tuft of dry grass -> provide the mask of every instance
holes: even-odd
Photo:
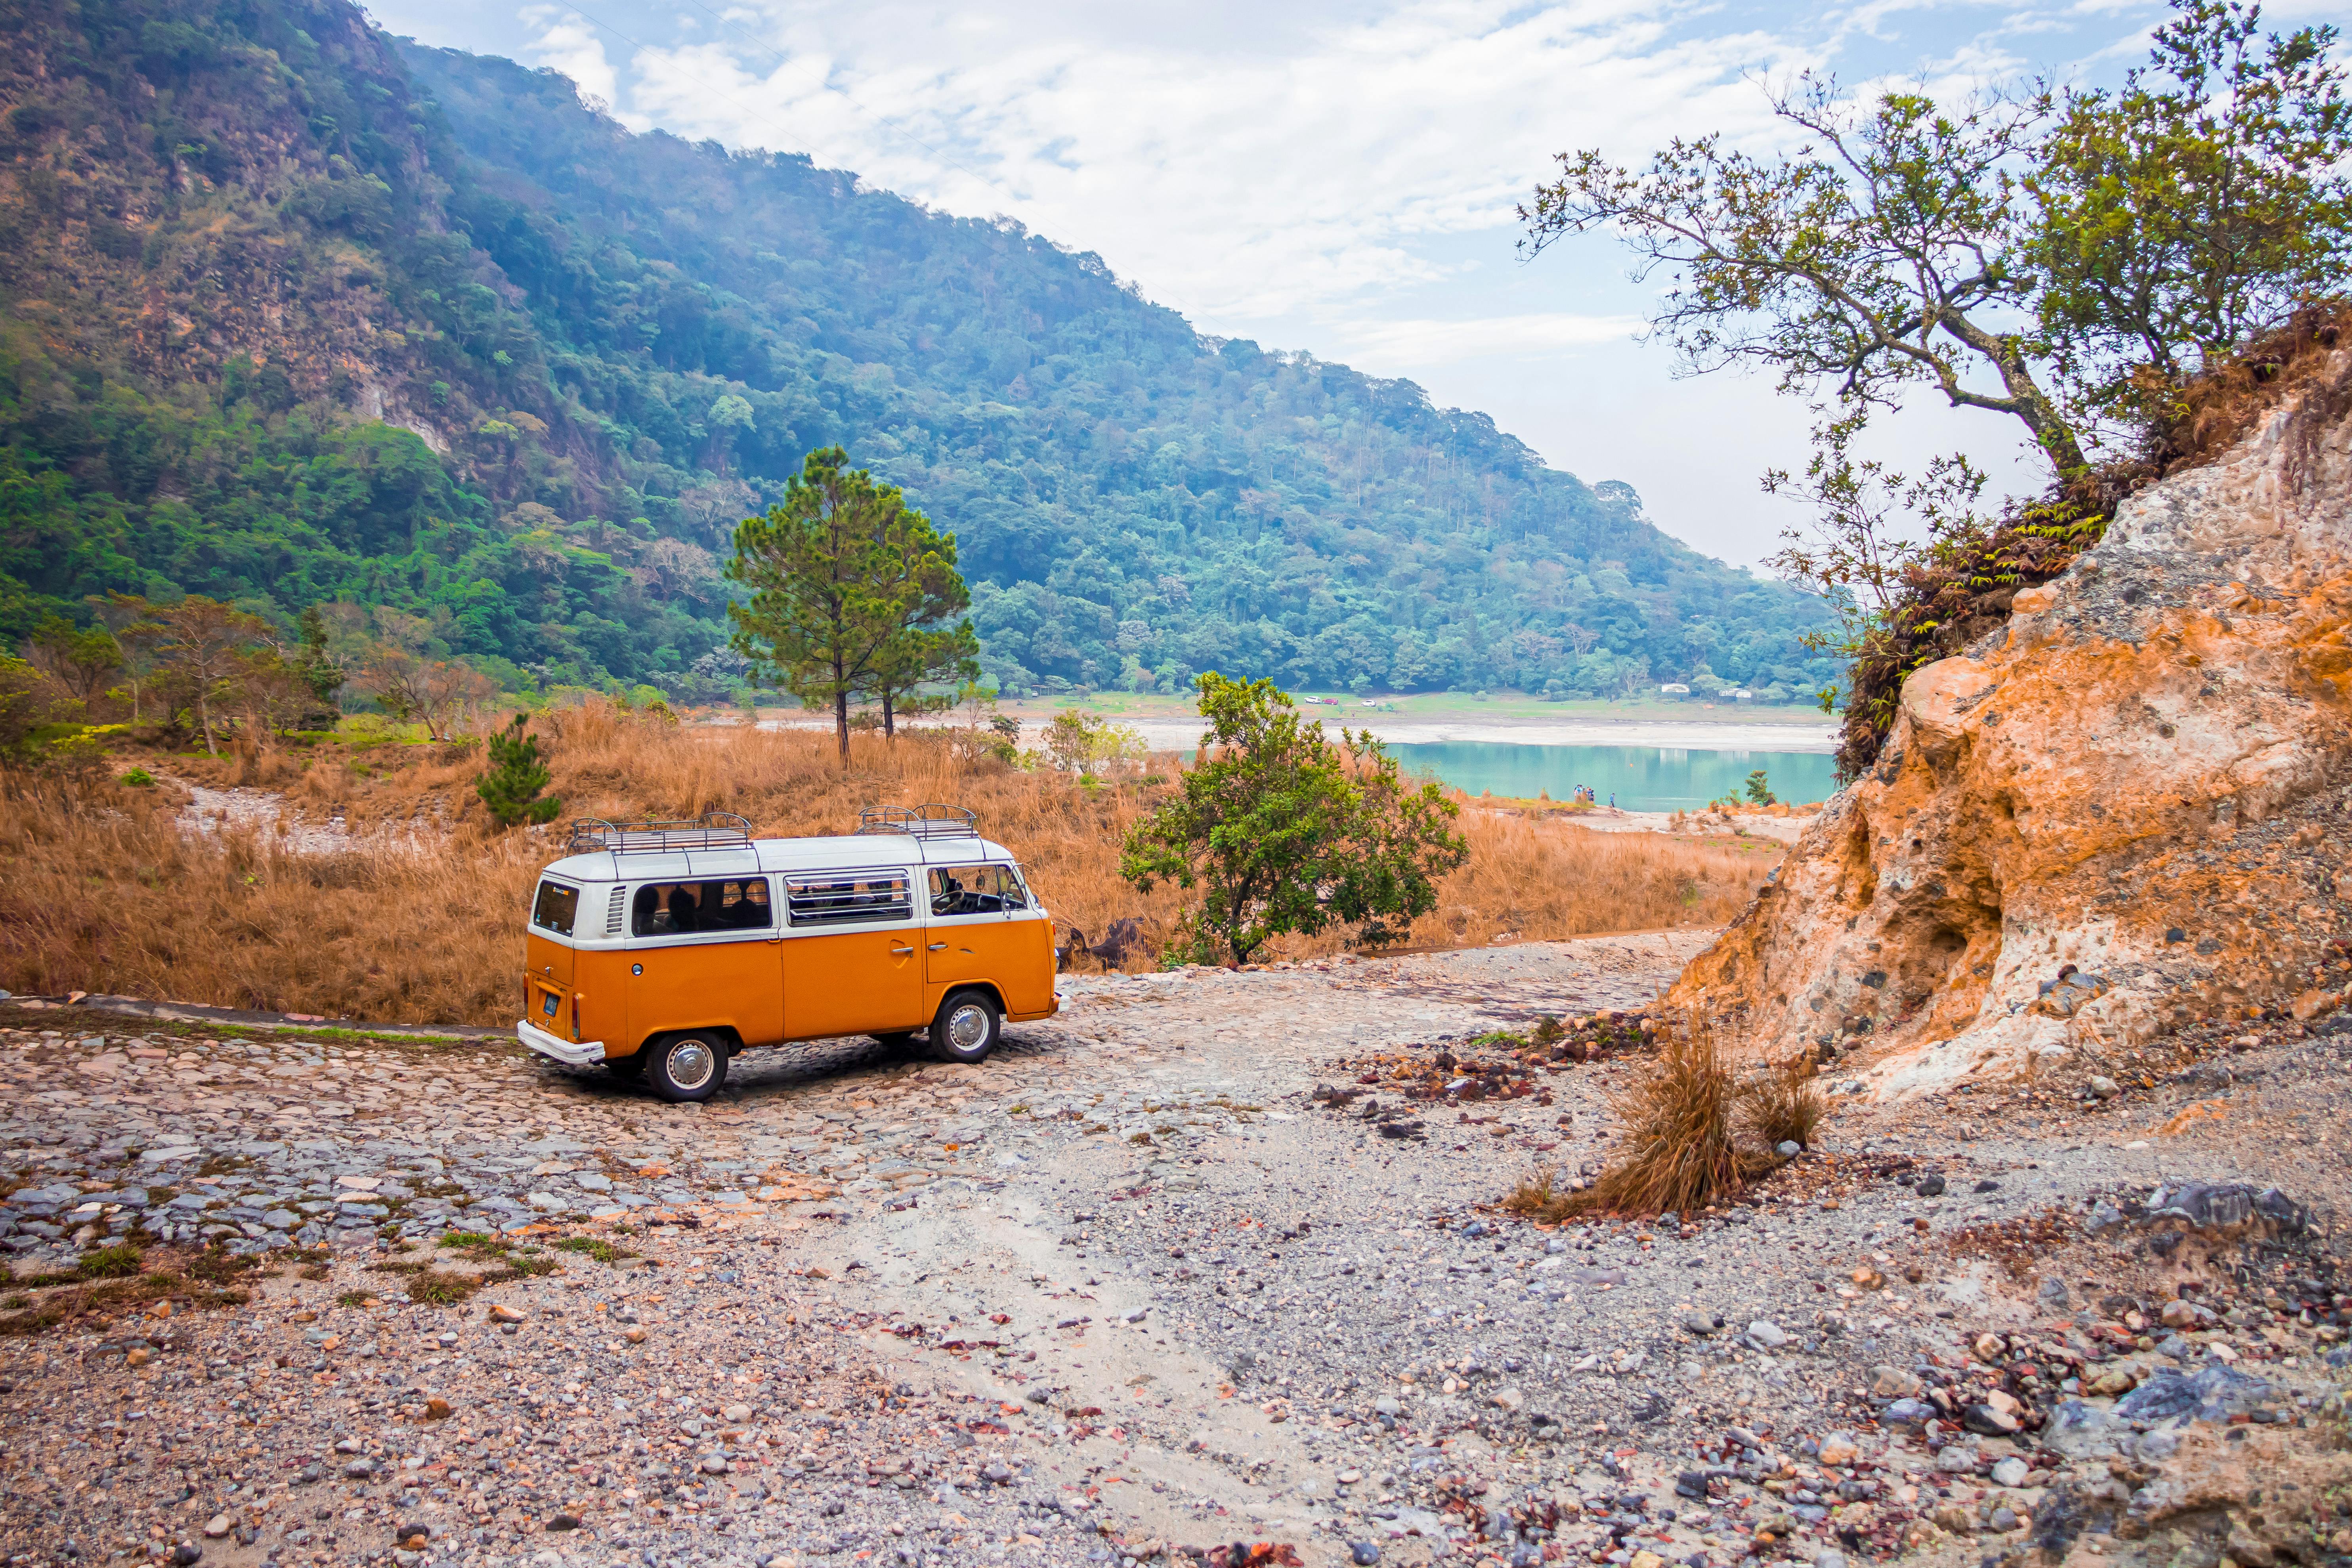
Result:
[[[173,794],[91,780],[19,777],[0,784],[0,988],[47,995],[75,990],[369,1020],[505,1026],[517,1007],[524,912],[538,869],[562,854],[564,827],[498,834],[470,787],[481,760],[462,744],[326,749],[306,757],[266,748],[251,757],[147,759],[149,765],[215,788],[265,778],[280,804],[278,821],[199,836],[182,831]],[[1139,921],[1145,944],[1129,966],[1151,967],[1189,906],[1172,889],[1140,896],[1117,875],[1120,842],[1170,786],[1178,766],[1171,756],[1098,784],[971,755],[946,734],[853,735],[850,768],[839,767],[831,734],[735,725],[678,726],[594,702],[537,719],[564,817],[687,816],[715,809],[742,813],[767,837],[845,832],[866,805],[949,800],[974,809],[986,834],[1013,848],[1056,921],[1097,935],[1123,917]],[[1725,922],[1743,906],[1771,860],[1749,847],[1582,830],[1470,806],[1463,813],[1470,858],[1442,884],[1440,907],[1403,933],[1400,946],[1438,948]],[[287,828],[339,816],[353,829],[350,847],[303,854]],[[1276,943],[1271,958],[1308,958],[1349,948],[1347,931]]]
[[[1580,1209],[1630,1213],[1690,1212],[1744,1185],[1764,1163],[1740,1144],[1734,1123],[1738,1092],[1715,1028],[1703,1021],[1684,1021],[1663,1030],[1648,1068],[1611,1099],[1612,1110],[1622,1125],[1622,1152],[1583,1193],[1572,1194]]]
[[[1738,1191],[1780,1162],[1773,1148],[1785,1140],[1809,1144],[1826,1107],[1806,1062],[1764,1068],[1743,1079],[1735,1075],[1717,1026],[1706,1020],[1681,1020],[1660,1033],[1656,1052],[1639,1077],[1612,1098],[1611,1109],[1622,1125],[1619,1155],[1588,1187],[1564,1191],[1549,1171],[1524,1177],[1500,1205],[1507,1211],[1551,1223],[1583,1213],[1655,1214],[1671,1210],[1686,1215]]]
[[[1827,1108],[1813,1063],[1801,1055],[1782,1065],[1763,1067],[1740,1084],[1738,1095],[1739,1130],[1749,1142],[1764,1150],[1771,1150],[1786,1141],[1810,1147]]]

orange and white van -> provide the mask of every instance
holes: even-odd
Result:
[[[569,855],[543,870],[530,910],[522,1044],[568,1065],[603,1064],[677,1100],[706,1100],[723,1083],[730,1058],[749,1047],[860,1034],[908,1045],[920,1033],[936,1058],[976,1064],[997,1044],[1003,1022],[1037,1020],[1056,1013],[1052,923],[1008,849],[980,836],[968,811],[933,805],[866,811],[855,836],[758,839],[743,817],[717,813],[691,822],[575,823]]]

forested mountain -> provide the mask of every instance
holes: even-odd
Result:
[[[794,156],[635,134],[585,107],[561,76],[383,37],[341,0],[16,0],[0,85],[0,631],[111,588],[229,596],[281,620],[312,601],[347,597],[421,616],[435,645],[509,679],[685,680],[681,673],[721,638],[725,539],[816,446],[838,441],[960,536],[989,669],[1012,690],[1171,681],[1213,665],[1308,684],[1601,691],[1697,673],[1797,689],[1829,679],[1794,643],[1816,603],[1699,556],[1650,525],[1631,489],[1554,471],[1482,415],[1434,408],[1417,385],[1202,335],[1121,284],[1104,263],[1008,224],[946,217]]]

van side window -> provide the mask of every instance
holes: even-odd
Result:
[[[630,930],[634,936],[686,935],[772,930],[775,921],[765,879],[645,884],[636,890],[632,902]]]
[[[834,870],[792,874],[785,880],[789,921],[794,928],[912,921],[911,880],[903,869]]]
[[[998,913],[1027,908],[1028,900],[1016,871],[1011,867],[1000,864],[931,868],[929,879],[931,913],[936,916]]]
[[[580,895],[578,889],[551,880],[540,883],[532,914],[532,925],[567,938],[572,934]]]

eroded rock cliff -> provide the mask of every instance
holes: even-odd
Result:
[[[1917,1093],[1969,1074],[2029,1074],[2087,1045],[2105,1049],[2137,1044],[2175,1021],[2267,1006],[2327,1007],[2327,942],[2352,925],[2334,877],[2352,839],[2352,350],[2328,356],[2218,460],[2171,476],[2123,502],[2105,539],[2057,580],[2017,595],[2006,627],[1912,675],[1878,765],[1834,800],[1796,847],[1776,881],[1678,982],[1670,1002],[1744,1018],[1748,1038],[1776,1058],[1826,1047],[1853,1060],[1838,1073],[1882,1098]]]

